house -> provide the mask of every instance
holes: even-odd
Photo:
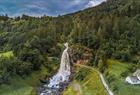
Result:
[[[125,81],[130,84],[140,84],[140,80],[135,76],[128,76]]]
[[[135,71],[132,76],[130,76],[126,77],[125,81],[130,84],[140,84],[140,69],[139,69]]]
[[[137,76],[137,77],[140,81],[140,69],[137,69],[136,72],[133,73],[133,76]]]

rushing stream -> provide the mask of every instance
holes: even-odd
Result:
[[[67,83],[69,80],[71,72],[70,69],[70,61],[68,51],[69,46],[68,48],[68,43],[65,43],[64,46],[66,47],[62,54],[60,67],[56,75],[55,75],[51,78],[49,79],[49,83],[48,84],[44,84],[39,93],[39,95],[59,95],[59,90],[62,88],[63,84]]]

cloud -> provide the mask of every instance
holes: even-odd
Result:
[[[0,0],[0,15],[3,14],[8,14],[10,16],[16,16],[24,14],[32,15],[37,16],[46,14],[47,15],[53,16],[62,15],[69,13],[75,12],[76,11],[81,10],[86,8],[95,6],[106,0]]]
[[[5,8],[1,6],[0,9],[0,13],[1,15],[5,15],[6,9]]]
[[[45,14],[47,15],[51,15],[50,11],[48,7],[48,2],[42,0],[35,2],[34,1],[34,0],[29,1],[31,2],[27,2],[27,1],[21,4],[20,2],[20,4],[16,4],[17,6],[15,7],[19,9],[15,10],[14,11],[14,12],[10,14],[11,17],[18,16],[22,16],[20,15],[24,14],[32,16],[38,16],[36,17],[41,16]]]
[[[72,6],[77,5],[78,5],[84,1],[82,0],[73,0],[75,1],[71,1],[71,5],[74,5]]]
[[[23,5],[24,8],[29,9],[33,9],[46,10],[47,8],[47,3],[42,1],[40,1],[36,2],[26,3]]]
[[[63,10],[64,9],[68,9],[78,6],[76,7],[81,6],[84,2],[88,2],[85,0],[52,0],[51,2],[58,7],[59,10],[59,8]],[[55,6],[54,5],[54,7],[55,7]]]
[[[105,0],[90,0],[86,6],[85,7],[85,8],[97,6],[97,5],[102,4],[100,3],[107,1]]]

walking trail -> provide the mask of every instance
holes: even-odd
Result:
[[[92,70],[93,71],[97,72],[99,74],[100,78],[100,81],[101,79],[103,86],[104,84],[104,87],[108,93],[110,95],[114,95],[114,94],[110,89],[103,76],[102,73],[101,73],[97,70],[89,66],[78,64],[75,65],[77,66],[87,68]]]

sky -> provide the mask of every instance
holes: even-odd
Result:
[[[78,11],[89,7],[93,7],[98,5],[107,0],[0,0],[0,15],[2,15],[9,14],[7,15],[13,17],[18,16],[22,16],[20,15],[24,14],[32,16],[43,16],[41,15],[55,16],[62,15]]]

